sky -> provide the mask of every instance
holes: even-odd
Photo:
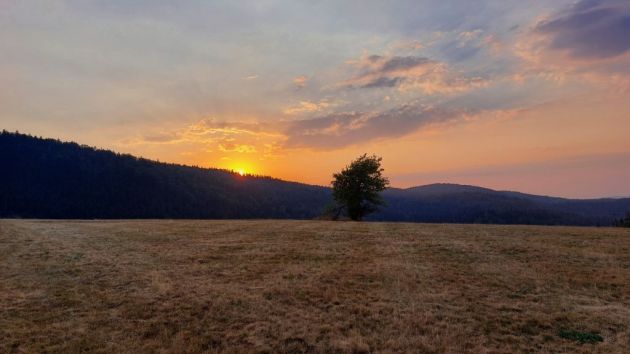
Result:
[[[577,198],[630,196],[630,2],[626,0],[536,1],[402,0],[398,1],[288,0],[229,1],[103,0],[0,0],[0,129],[72,141],[167,162],[232,169],[319,185],[329,185],[332,174],[363,153],[382,155],[385,172],[394,187],[403,187],[442,182],[469,184],[498,189]]]

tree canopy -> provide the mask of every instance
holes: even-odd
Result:
[[[365,154],[355,160],[348,166],[340,172],[333,175],[334,180],[331,182],[333,189],[333,197],[338,207],[339,212],[344,211],[353,220],[361,220],[366,215],[378,210],[378,206],[385,205],[380,193],[389,185],[388,179],[381,174],[384,170],[381,166],[382,158],[375,155],[369,156]]]

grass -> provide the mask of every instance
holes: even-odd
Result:
[[[568,339],[577,341],[581,343],[594,343],[603,341],[603,337],[597,333],[589,332],[582,332],[571,330],[562,330],[558,333],[560,337]]]
[[[260,353],[458,353],[572,352],[630,353],[630,230],[605,228],[456,225],[306,221],[42,221],[0,220],[0,353],[53,352],[63,353],[96,352],[149,353],[157,352]]]

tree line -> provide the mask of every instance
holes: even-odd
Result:
[[[45,218],[177,218],[182,219],[255,218],[302,219],[321,218],[325,209],[324,218],[384,221],[525,224],[548,225],[625,225],[620,219],[630,208],[630,199],[609,199],[575,200],[498,191],[472,186],[437,184],[404,189],[390,188],[379,157],[363,155],[333,175],[332,188],[285,181],[263,176],[243,176],[226,170],[188,166],[154,161],[78,144],[5,131],[0,132],[0,217]]]
[[[73,218],[280,218],[309,219],[319,215],[330,198],[329,188],[282,181],[269,177],[242,176],[226,170],[194,167],[159,162],[82,145],[3,131],[0,136],[0,217]]]

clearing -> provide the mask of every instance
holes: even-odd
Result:
[[[0,352],[210,352],[362,353],[489,352],[579,352],[630,353],[630,229],[599,228],[294,221],[80,221],[0,220]]]

